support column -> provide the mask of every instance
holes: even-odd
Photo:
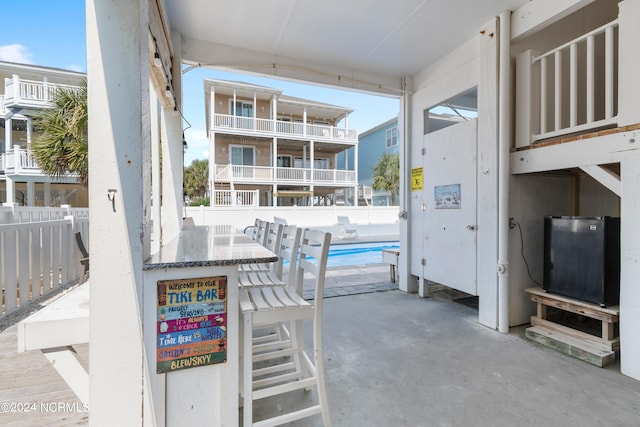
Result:
[[[400,253],[398,261],[399,289],[406,292],[418,292],[417,282],[411,276],[409,264],[411,257],[411,222],[413,219],[409,217],[410,213],[411,193],[411,146],[412,142],[411,127],[411,118],[412,84],[410,78],[404,77],[402,80],[402,89],[404,93],[400,99],[400,108],[398,120],[399,137],[400,145],[399,150],[400,172],[400,192],[399,196],[400,208],[400,214],[399,225],[401,245],[403,249]]]
[[[27,148],[31,149],[32,135],[32,118],[27,116],[26,121],[26,130],[27,144]]]
[[[101,119],[88,121],[90,176],[89,181],[91,277],[90,320],[90,416],[92,425],[142,425],[144,356],[141,314],[144,300],[142,266],[149,255],[150,234],[144,221],[144,195],[151,192],[150,181],[143,180],[143,169],[150,166],[149,127],[148,0],[86,0],[87,82],[91,89],[88,93],[88,116]],[[122,350],[114,351],[115,342],[123,345]]]
[[[51,183],[49,182],[44,182],[44,206],[47,207],[51,206]]]
[[[640,240],[636,238],[640,233],[640,159],[634,159],[624,160],[620,162],[622,185],[621,210],[621,259],[620,290],[620,343],[621,347],[620,358],[620,368],[622,373],[640,381],[640,341],[637,337],[637,332],[640,328],[640,289],[637,285],[637,279],[640,275]]]
[[[35,186],[33,181],[29,180],[26,182],[27,188],[27,206],[35,206]]]
[[[9,117],[5,117],[5,152],[10,149],[12,148],[12,119]]]
[[[165,243],[177,236],[182,227],[182,220],[184,212],[183,179],[184,148],[183,143],[182,119],[178,109],[182,110],[182,85],[180,65],[181,61],[181,34],[173,30],[172,35],[173,54],[173,65],[172,74],[177,106],[171,111],[161,110],[161,129],[163,173],[162,178],[162,235]]]
[[[162,190],[161,179],[160,134],[159,102],[151,84],[149,85],[150,103],[151,137],[151,154],[152,172],[151,176],[152,186],[152,218],[151,253],[155,253],[159,251],[162,245],[162,219],[161,198]]]
[[[6,189],[6,202],[9,203],[15,203],[16,199],[15,183],[11,177],[7,175],[5,183]]]

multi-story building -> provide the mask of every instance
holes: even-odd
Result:
[[[358,131],[348,128],[348,116],[353,110],[342,107],[284,95],[277,89],[245,83],[205,79],[206,123],[209,134],[209,174],[212,206],[236,204],[270,206],[352,204],[354,199],[340,196],[346,194],[357,194],[357,161],[351,163],[351,167],[337,168],[337,154],[343,153],[352,148],[357,160]]]
[[[0,87],[0,143],[0,202],[14,202],[22,205],[39,206],[58,206],[62,204],[85,207],[88,205],[87,192],[77,181],[76,176],[68,176],[57,178],[49,177],[42,172],[31,155],[30,146],[37,130],[34,130],[33,119],[44,109],[49,107],[58,88],[77,88],[86,75],[78,72],[46,67],[5,62],[0,62],[0,78],[3,83]]]

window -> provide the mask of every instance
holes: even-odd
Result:
[[[236,165],[250,166],[254,165],[254,146],[231,146],[230,149],[231,164]]]
[[[236,104],[235,115],[242,117],[253,117],[253,103],[243,101],[239,100],[236,100]],[[233,99],[230,99],[230,112],[233,112]]]
[[[279,155],[277,158],[277,166],[280,167],[291,167],[291,156],[287,155]]]
[[[477,87],[470,90],[423,111],[423,132],[425,135],[453,125],[477,118]]]
[[[314,158],[314,169],[329,169],[329,158]],[[294,167],[299,168],[310,168],[310,159],[308,158],[304,159],[304,160],[300,157],[295,157],[294,162]]]
[[[390,148],[398,145],[398,130],[397,126],[386,130],[386,148]]]

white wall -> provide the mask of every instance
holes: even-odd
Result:
[[[398,206],[366,207],[308,207],[304,206],[294,207],[213,207],[200,207],[185,207],[185,216],[193,218],[195,225],[213,225],[220,224],[231,225],[239,229],[243,229],[248,226],[253,225],[256,218],[273,222],[275,217],[285,218],[290,225],[317,228],[332,232],[335,238],[340,237],[342,230],[337,225],[337,216],[348,216],[351,223],[355,225],[358,232],[358,237],[375,236],[399,236]]]
[[[497,277],[495,267],[497,260],[497,114],[497,20],[492,20],[478,30],[477,35],[437,63],[414,76],[415,93],[413,97],[411,155],[412,161],[411,168],[421,167],[423,162],[422,150],[429,148],[423,146],[423,111],[450,98],[477,86],[478,92],[477,184],[477,270],[476,277],[478,293],[480,297],[479,322],[493,328],[497,326]],[[411,251],[411,273],[417,276],[422,276],[422,269],[420,259],[424,257],[422,250],[422,203],[429,203],[431,200],[423,200],[422,192],[415,191],[411,195],[412,228]],[[457,155],[455,147],[452,147],[452,155]]]

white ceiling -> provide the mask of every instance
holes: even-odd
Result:
[[[292,69],[296,66],[329,72],[346,71],[353,76],[366,74],[396,78],[413,75],[472,37],[485,23],[505,10],[514,10],[530,0],[164,0],[171,28],[182,33],[182,52],[184,62],[234,66],[258,72],[263,64],[286,63]]]

